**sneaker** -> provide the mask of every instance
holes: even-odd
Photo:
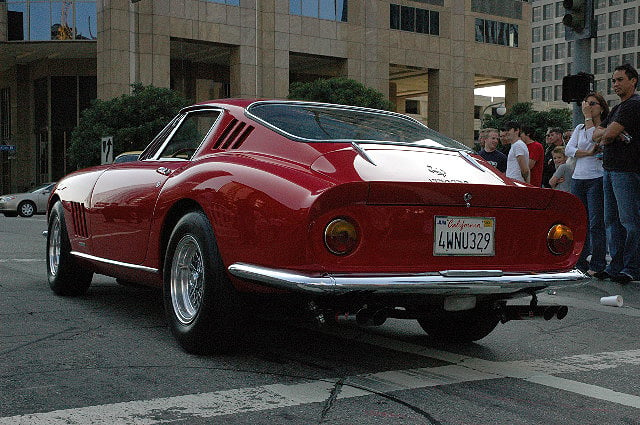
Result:
[[[600,280],[604,280],[610,278],[611,276],[605,271],[599,271],[601,272],[597,272],[593,273],[593,277],[594,277]]]
[[[611,277],[611,280],[618,283],[622,284],[626,284],[632,281],[633,279],[631,276],[625,273],[621,273]]]

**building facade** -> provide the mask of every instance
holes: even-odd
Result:
[[[533,0],[531,37],[532,43],[531,98],[540,108],[557,107],[568,107],[568,104],[562,102],[562,77],[576,73],[572,66],[573,42],[565,40],[564,26],[561,21],[565,13],[562,0]],[[613,93],[610,81],[614,68],[623,63],[628,63],[637,68],[640,64],[640,2],[636,0],[594,0],[595,11],[594,15],[597,28],[597,38],[592,39],[591,54],[591,72],[595,77],[595,90],[603,94],[606,100],[613,105],[618,101],[618,97]]]
[[[524,1],[440,0],[179,0],[154,1],[106,0],[0,0],[0,144],[15,146],[14,151],[0,151],[0,192],[22,189],[30,185],[57,179],[71,171],[66,164],[66,152],[71,132],[92,98],[110,99],[129,92],[133,82],[175,89],[195,102],[220,97],[287,97],[289,83],[339,75],[355,79],[386,94],[398,110],[416,116],[431,127],[472,146],[474,133],[474,88],[485,85],[506,84],[506,105],[530,99],[531,5]]]

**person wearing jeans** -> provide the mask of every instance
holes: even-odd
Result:
[[[609,115],[594,132],[593,139],[603,148],[603,161],[604,175],[603,180],[605,219],[609,249],[612,259],[605,272],[614,281],[624,284],[634,280],[640,280],[640,100],[640,96],[635,93],[638,81],[638,72],[630,64],[624,64],[615,68],[612,80],[612,88],[622,101],[613,108]]]
[[[593,92],[587,95],[582,103],[582,111],[585,118],[584,124],[580,124],[574,129],[565,149],[566,156],[575,158],[575,169],[571,181],[571,187],[570,191],[582,201],[587,211],[588,221],[588,231],[584,247],[577,265],[579,269],[593,276],[601,278],[606,276],[604,271],[606,267],[606,236],[604,220],[604,203],[602,158],[598,158],[597,144],[593,142],[592,137],[596,127],[600,125],[602,120],[607,117],[609,110],[607,103],[601,94]],[[591,255],[590,261],[586,260]]]

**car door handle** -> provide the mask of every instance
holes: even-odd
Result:
[[[157,172],[160,174],[167,176],[171,173],[171,169],[164,167],[160,167],[156,169],[156,173]]]

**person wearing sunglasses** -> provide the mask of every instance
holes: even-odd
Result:
[[[639,77],[636,69],[627,63],[615,68],[612,78],[612,88],[621,100],[594,130],[593,140],[599,143],[603,150],[603,164],[604,172],[603,179],[605,223],[611,260],[605,271],[612,281],[625,284],[633,280],[640,280],[640,96],[636,92]]]
[[[609,113],[608,105],[600,93],[590,92],[584,99],[582,103],[582,112],[585,118],[584,124],[577,125],[568,141],[565,151],[566,156],[575,158],[575,167],[570,184],[570,191],[582,201],[587,211],[588,217],[588,234],[580,257],[577,266],[582,271],[598,278],[608,277],[605,271],[606,265],[606,238],[604,216],[604,203],[603,180],[604,171],[602,165],[602,159],[597,157],[599,145],[592,140],[593,134],[596,128]],[[586,259],[591,256],[590,261]]]

